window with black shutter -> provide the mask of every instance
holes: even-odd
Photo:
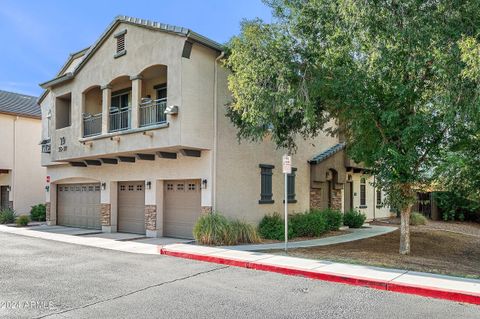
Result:
[[[382,194],[381,190],[377,189],[376,194],[377,195],[376,199],[376,203],[377,207],[383,206],[382,205]]]
[[[273,165],[264,164],[260,164],[259,166],[261,171],[261,193],[260,197],[259,204],[263,204],[274,203],[272,189],[272,177],[273,173],[272,171],[274,167]]]
[[[292,168],[292,173],[287,175],[287,189],[288,203],[297,203],[295,191],[295,186],[296,174],[297,168]]]

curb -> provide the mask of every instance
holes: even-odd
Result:
[[[174,251],[169,250],[163,247],[159,247],[159,253],[163,255],[206,262],[221,264],[255,270],[279,273],[284,275],[297,276],[326,281],[365,287],[394,292],[421,296],[473,304],[480,305],[480,294],[473,294],[466,292],[452,290],[440,289],[432,287],[394,283],[387,281],[359,277],[339,275],[334,273],[313,271],[291,267],[268,265],[255,262],[239,260],[234,259]]]

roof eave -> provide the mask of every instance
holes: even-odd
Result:
[[[65,82],[70,80],[74,78],[74,74],[71,72],[69,72],[61,76],[55,78],[51,80],[40,84],[40,85],[43,89],[47,89],[51,88],[51,87]]]

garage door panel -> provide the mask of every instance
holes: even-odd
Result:
[[[57,212],[58,224],[68,226],[101,229],[100,208],[100,184],[61,184],[57,186]]]
[[[165,236],[184,238],[192,238],[192,231],[201,211],[201,199],[200,180],[179,180],[177,181],[165,181],[164,190],[165,190],[164,225],[164,232]]]
[[[145,234],[145,196],[144,181],[131,181],[127,182],[119,182],[118,189],[118,231],[132,233]]]

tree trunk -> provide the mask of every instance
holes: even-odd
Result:
[[[413,205],[411,204],[410,204],[404,208],[401,212],[401,216],[400,237],[400,248],[399,250],[400,254],[406,255],[410,254],[410,231],[409,224],[410,216]]]

